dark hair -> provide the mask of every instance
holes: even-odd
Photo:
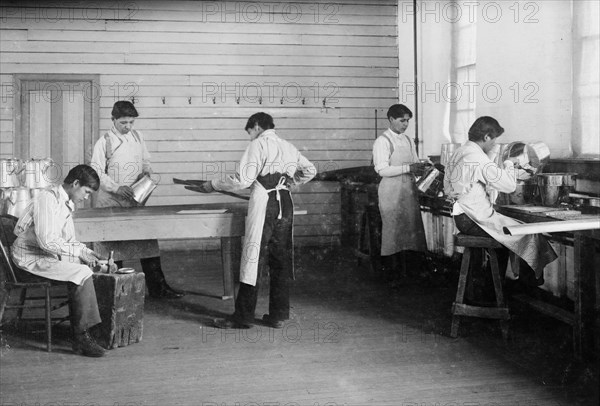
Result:
[[[470,141],[483,141],[486,134],[491,138],[496,138],[503,134],[504,130],[500,125],[497,120],[491,117],[487,116],[483,116],[476,119],[469,130],[468,137]]]
[[[99,177],[97,173],[90,165],[80,164],[71,169],[64,180],[64,183],[68,184],[72,184],[75,180],[79,180],[81,186],[86,186],[91,188],[95,191],[99,190],[100,182]]]
[[[246,132],[249,128],[254,128],[257,123],[263,130],[274,129],[275,127],[272,116],[268,114],[263,112],[259,112],[254,114],[250,116],[245,127]]]
[[[407,114],[411,119],[413,116],[413,114],[409,108],[404,105],[400,104],[394,104],[388,109],[387,116],[388,119],[393,118],[395,119],[403,117]]]
[[[111,114],[113,119],[118,119],[122,117],[138,117],[138,113],[135,107],[132,102],[126,101],[117,101],[113,106]]]

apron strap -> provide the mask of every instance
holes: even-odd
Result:
[[[104,134],[105,144],[105,159],[106,161],[104,171],[105,174],[109,174],[108,173],[109,162],[112,157],[114,153],[112,146],[112,141],[111,141],[109,133]]]
[[[281,201],[280,190],[289,190],[286,183],[287,179],[286,176],[281,176],[278,183],[277,184],[274,188],[270,189],[266,189],[266,192],[269,193],[275,191],[277,200],[278,201],[279,209],[278,219],[282,219],[282,208]]]

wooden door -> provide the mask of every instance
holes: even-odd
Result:
[[[23,75],[17,78],[20,103],[15,106],[16,120],[15,155],[24,160],[35,158],[52,158],[56,165],[49,175],[54,183],[61,183],[70,169],[79,164],[90,162],[93,148],[94,135],[98,133],[98,111],[99,87],[95,77],[81,77],[77,75],[62,76],[44,75]]]

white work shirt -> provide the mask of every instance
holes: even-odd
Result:
[[[476,213],[477,217],[486,218],[492,215],[493,205],[489,195],[493,191],[508,193],[514,192],[516,188],[515,170],[513,162],[509,160],[504,161],[504,168],[500,167],[487,156],[478,144],[468,140],[464,145],[458,148],[451,157],[445,169],[444,186],[445,194],[455,201],[452,215],[457,215],[465,212],[461,206],[469,206],[469,212]]]
[[[413,140],[404,133],[399,134],[389,129],[385,131],[384,135],[378,137],[373,144],[373,162],[375,171],[378,173],[383,169],[391,165],[390,161],[393,151],[403,149],[405,152],[404,156],[410,156],[409,160],[400,164],[403,168],[402,173],[410,173],[410,164],[420,161],[419,160]]]
[[[17,222],[14,232],[17,237],[13,245],[12,256],[16,265],[31,273],[51,279],[82,284],[84,280],[92,274],[88,266],[81,263],[80,258],[85,257],[93,260],[93,252],[75,238],[75,230],[72,216],[75,206],[68,196],[62,185],[41,191],[27,206],[24,213]]]
[[[99,138],[94,147],[92,158],[91,165],[98,173],[101,183],[101,189],[108,192],[116,192],[120,186],[124,185],[129,186],[137,180],[138,175],[144,171],[151,171],[150,160],[150,155],[147,149],[142,133],[136,130],[133,130],[125,134],[120,134],[113,125],[109,132]]]
[[[252,141],[245,151],[240,161],[237,174],[228,176],[223,180],[216,179],[211,182],[215,190],[234,191],[250,187],[258,177],[276,173],[287,175],[297,184],[302,184],[311,180],[316,174],[316,168],[308,159],[301,154],[295,146],[278,136],[274,130],[270,129],[265,131]]]

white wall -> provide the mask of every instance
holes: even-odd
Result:
[[[418,95],[418,116],[413,119],[418,122],[419,141],[419,155],[423,157],[440,154],[440,144],[451,142],[448,127],[448,116],[449,106],[442,91],[449,78],[451,63],[451,30],[452,26],[444,16],[444,10],[441,2],[418,2],[417,7],[417,56],[418,60],[417,83],[415,88],[414,66],[413,25],[413,10],[412,1],[400,1],[398,10],[399,72],[399,95],[400,103],[405,104],[415,113],[415,90]],[[414,123],[406,132],[414,138],[415,132]],[[429,4],[423,7],[423,3]],[[422,13],[425,7],[426,12]]]
[[[479,18],[477,25],[477,76],[481,91],[487,85],[489,92],[477,91],[477,114],[496,117],[506,131],[502,138],[502,142],[522,141],[527,142],[543,141],[548,145],[554,158],[571,156],[571,109],[572,97],[571,65],[572,51],[571,30],[571,6],[569,1],[548,1],[544,2],[519,2],[519,16],[513,2],[481,2],[483,12],[487,4],[495,3],[487,8],[487,19]],[[495,18],[496,10],[502,14]],[[503,93],[497,95],[496,90]]]
[[[532,2],[528,1],[464,1],[458,3],[463,18],[470,18],[470,4],[478,3],[477,16],[476,74],[479,85],[475,88],[477,116],[490,115],[497,118],[506,131],[500,142],[522,141],[527,142],[542,141],[548,143],[553,158],[571,156],[571,111],[572,95],[571,65],[572,53],[571,30],[571,3],[567,1]],[[423,142],[421,155],[439,154],[442,143],[451,142],[448,120],[449,101],[444,92],[444,86],[449,80],[451,66],[453,10],[444,2],[424,0],[418,2],[419,72],[420,93],[419,118],[419,135]],[[412,1],[399,0],[399,42],[406,36],[412,38],[412,26],[402,12],[412,14]],[[406,97],[402,83],[413,83],[412,64],[403,61],[406,54],[401,44],[399,82],[400,98]],[[411,95],[406,101],[412,109],[414,103]],[[469,86],[463,86],[462,90],[466,92]],[[404,16],[405,24],[400,23]]]

